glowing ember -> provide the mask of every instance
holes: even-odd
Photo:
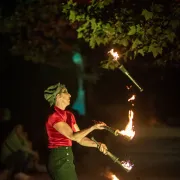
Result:
[[[134,135],[135,135],[135,131],[133,129],[133,118],[134,114],[132,110],[130,110],[129,113],[129,121],[125,129],[125,130],[120,131],[119,133],[124,136],[127,136],[130,140],[133,139]]]
[[[131,161],[121,161],[122,166],[129,171],[131,170],[134,165],[129,162]]]
[[[126,86],[126,87],[129,91],[132,87],[132,84],[131,86]]]
[[[112,174],[111,177],[112,180],[120,180],[115,176],[117,175]]]
[[[127,100],[129,101],[135,100],[135,95],[134,95],[129,99]]]
[[[112,49],[107,53],[109,53],[113,56],[113,60],[116,60],[116,62],[119,57],[118,53],[113,51],[115,50],[113,49]]]
[[[109,170],[106,170],[105,173],[103,173],[105,177],[109,179],[110,180],[119,180],[119,178],[116,178],[118,177]]]

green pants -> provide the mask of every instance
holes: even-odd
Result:
[[[73,155],[73,153],[71,147],[58,147],[60,148],[55,148],[48,150],[50,151],[49,154],[47,167],[50,177],[51,175],[52,180],[78,180],[75,168],[73,161],[74,160]]]

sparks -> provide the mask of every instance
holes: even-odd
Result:
[[[113,57],[113,61],[114,59],[116,62],[119,57],[118,53],[113,51],[115,50],[113,49],[112,49],[107,53],[110,53]]]
[[[119,133],[124,136],[128,137],[130,140],[133,139],[134,135],[135,137],[135,131],[133,129],[133,118],[134,114],[132,110],[130,110],[129,113],[129,121],[125,129],[125,130],[120,131]]]
[[[132,84],[131,86],[126,86],[126,87],[129,91],[132,87]]]
[[[128,102],[134,100],[135,100],[135,95],[132,96],[132,97],[128,99]]]

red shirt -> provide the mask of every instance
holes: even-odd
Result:
[[[46,129],[48,137],[48,148],[56,148],[62,146],[72,146],[72,141],[63,135],[59,132],[53,127],[56,123],[61,122],[66,122],[72,129],[74,133],[76,131],[73,125],[77,123],[76,122],[74,115],[70,112],[65,110],[62,110],[55,106],[54,109],[55,111],[49,116],[47,121],[46,124]]]

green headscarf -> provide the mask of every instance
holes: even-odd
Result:
[[[54,105],[55,103],[56,98],[57,94],[61,93],[62,89],[66,88],[65,85],[58,83],[57,84],[50,86],[44,91],[44,98],[49,102],[50,106]]]

